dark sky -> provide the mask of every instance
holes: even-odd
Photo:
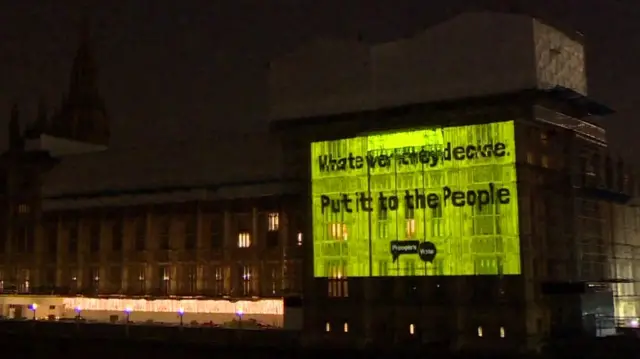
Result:
[[[390,40],[417,32],[436,21],[467,8],[504,8],[504,3],[515,4],[533,14],[564,23],[583,32],[587,40],[588,71],[591,96],[615,108],[620,113],[606,121],[611,140],[617,148],[640,148],[635,136],[640,126],[635,117],[638,110],[636,87],[640,78],[640,3],[609,0],[502,1],[498,0],[443,0],[444,6],[433,0],[200,0],[148,1],[130,0],[102,1],[90,7],[81,7],[83,1],[22,0],[0,2],[0,110],[5,107],[6,116],[0,115],[0,125],[5,126],[12,101],[19,101],[26,116],[34,112],[39,96],[44,96],[51,107],[57,105],[68,81],[69,71],[77,42],[79,24],[83,12],[89,13],[94,23],[102,91],[112,118],[113,147],[150,144],[166,144],[218,130],[239,130],[266,125],[266,67],[269,60],[316,36],[355,37],[359,32],[370,42]],[[6,141],[3,135],[0,144],[3,148]]]

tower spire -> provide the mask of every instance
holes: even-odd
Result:
[[[109,124],[105,105],[98,88],[98,71],[94,56],[92,39],[88,17],[83,17],[80,28],[78,49],[72,65],[68,92],[63,98],[60,110],[56,112],[52,118],[51,125],[53,135],[81,142],[103,145],[107,145],[110,137]]]
[[[94,57],[92,45],[90,23],[88,17],[83,17],[80,28],[78,49],[77,50],[72,69],[68,96],[71,98],[90,94],[95,96],[98,92],[97,87],[97,68]]]

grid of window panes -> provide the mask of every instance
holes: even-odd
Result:
[[[375,135],[312,144],[312,180],[314,271],[315,277],[343,278],[348,276],[479,275],[520,274],[520,267],[515,157],[514,122],[505,122]],[[442,205],[445,187],[462,192],[487,190],[491,184],[496,188],[506,188],[510,193],[510,202],[506,204],[454,207],[450,203]],[[504,144],[504,157],[491,156],[460,160],[441,160],[442,152],[460,146],[495,144],[499,142]],[[438,252],[433,262],[421,261],[417,254],[401,255],[394,261],[390,251],[390,242],[408,240],[429,241],[435,244]],[[426,205],[411,209],[406,206],[408,196],[412,196],[415,204],[419,195],[438,194],[441,204],[433,209]],[[320,171],[321,161],[326,164],[345,157],[347,170]],[[423,163],[416,159],[421,152],[440,154],[440,160]],[[366,211],[358,201],[362,193],[372,199],[370,212]],[[387,166],[373,165],[372,159],[384,157],[391,158]],[[345,194],[349,194],[351,212],[346,211],[340,199]],[[331,204],[322,211],[321,195],[331,197]],[[397,197],[398,208],[383,210],[382,201],[390,208],[393,196]],[[362,166],[358,166],[357,156],[363,157]]]

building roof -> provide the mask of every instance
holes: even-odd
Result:
[[[534,88],[485,96],[477,96],[447,100],[422,103],[415,103],[358,112],[354,112],[287,119],[273,120],[270,124],[271,129],[275,131],[285,131],[314,126],[323,126],[327,124],[353,121],[356,118],[374,118],[379,121],[387,119],[394,124],[398,124],[400,115],[412,112],[446,112],[465,108],[469,109],[497,105],[501,106],[524,102],[530,106],[542,100],[548,106],[558,103],[568,104],[572,111],[571,115],[580,118],[591,116],[605,116],[611,114],[615,111],[596,101],[567,88],[557,86],[550,89],[540,89]]]
[[[65,156],[61,158],[61,163],[47,175],[43,188],[43,197],[49,198],[99,196],[117,193],[132,193],[138,191],[170,190],[213,186],[232,183],[242,183],[274,180],[280,178],[282,166],[280,147],[275,139],[266,132],[243,134],[219,134],[209,139],[172,143],[161,146],[138,147],[121,149],[110,149],[100,152]]]

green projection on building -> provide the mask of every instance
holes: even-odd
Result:
[[[514,123],[510,121],[477,125],[377,134],[333,141],[311,143],[313,240],[314,250],[314,277],[344,277],[385,276],[520,275],[520,257],[515,154]]]

